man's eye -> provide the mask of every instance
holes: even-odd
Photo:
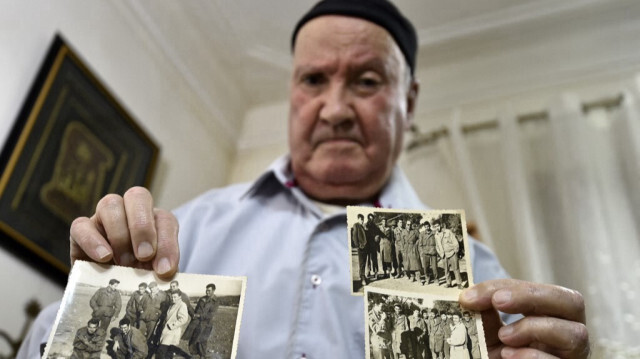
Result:
[[[309,86],[315,86],[323,84],[325,79],[323,75],[319,74],[310,74],[302,77],[302,83]]]
[[[357,82],[359,86],[366,87],[374,87],[378,86],[380,82],[376,79],[372,78],[360,78]]]

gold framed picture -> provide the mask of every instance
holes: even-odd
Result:
[[[106,193],[121,193],[135,185],[149,187],[160,149],[74,52],[60,35],[56,35],[50,47],[0,155],[0,233],[6,246],[29,257],[28,263],[37,266],[44,263],[45,272],[52,268],[66,277],[69,270],[69,226],[75,217],[92,215],[99,199]]]

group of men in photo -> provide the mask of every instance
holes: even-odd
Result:
[[[359,269],[359,277],[363,287],[373,280],[391,278],[399,279],[403,277],[413,282],[420,281],[422,285],[432,284],[463,288],[463,281],[461,274],[459,261],[464,252],[462,237],[455,234],[447,225],[448,221],[444,220],[444,216],[431,221],[423,219],[421,215],[416,215],[385,213],[368,213],[366,220],[364,214],[358,214],[356,223],[351,227],[351,246],[357,250]],[[439,262],[445,272],[443,282],[438,271]],[[450,275],[452,271],[455,281],[455,286]],[[379,267],[379,261],[382,265],[382,271]]]
[[[176,357],[200,359],[207,357],[209,338],[213,329],[213,319],[219,305],[215,295],[216,285],[211,283],[207,285],[205,295],[199,298],[194,310],[188,295],[180,290],[178,281],[172,281],[168,290],[161,290],[156,282],[140,283],[137,290],[133,292],[127,303],[124,315],[112,329],[108,332],[109,326],[120,317],[122,302],[121,294],[117,289],[120,282],[116,279],[111,279],[108,286],[98,289],[93,295],[89,303],[92,310],[91,318],[84,327],[77,330],[73,345],[72,359],[99,359],[106,345],[109,356],[115,359],[160,359]],[[113,341],[107,343],[107,333]]]
[[[415,306],[411,308],[399,302],[393,303],[393,311],[381,301],[374,301],[368,315],[369,339],[371,358],[378,359],[481,359],[476,322],[472,319],[470,313],[466,312],[461,316],[458,310],[438,310],[434,308],[420,308]]]

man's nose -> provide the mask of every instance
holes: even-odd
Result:
[[[324,97],[322,107],[319,114],[320,120],[333,127],[350,126],[355,118],[355,113],[353,107],[353,102],[351,96],[346,88],[341,84],[333,84],[327,88]]]

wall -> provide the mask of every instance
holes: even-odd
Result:
[[[157,207],[172,208],[207,189],[225,184],[235,149],[235,137],[219,135],[211,117],[218,115],[243,117],[226,106],[224,112],[212,114],[209,107],[198,101],[199,96],[194,96],[194,91],[154,42],[123,2],[68,0],[57,1],[38,0],[2,1],[0,15],[0,110],[0,145],[4,142],[54,34],[59,31],[140,124],[162,146],[157,176],[160,180],[152,184]],[[43,306],[62,297],[62,289],[45,279],[23,262],[0,248],[0,279],[9,284],[24,283],[3,294],[0,329],[6,330],[13,339],[17,337],[25,320],[23,307],[26,302],[35,297]],[[6,354],[9,350],[5,342],[0,340],[0,355]],[[213,100],[223,103],[229,102],[223,96]],[[226,88],[219,93],[233,94],[232,89]],[[190,175],[197,170],[201,176]]]

